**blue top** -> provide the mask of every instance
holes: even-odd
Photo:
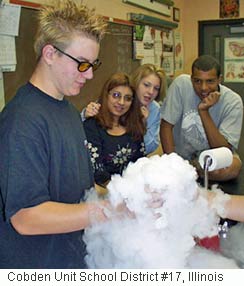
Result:
[[[86,266],[83,259],[85,255],[85,246],[82,240],[82,231],[76,231],[71,233],[50,235],[38,235],[26,236],[18,234],[11,225],[10,218],[21,209],[35,206],[47,201],[52,201],[73,204],[83,200],[84,190],[93,186],[93,177],[85,135],[78,111],[65,99],[61,101],[54,99],[28,83],[20,89],[12,100],[5,108],[0,116],[0,212],[0,268],[85,268]]]
[[[130,162],[135,162],[139,158],[145,156],[145,148],[143,140],[134,140],[130,134],[126,133],[122,135],[117,136],[111,135],[102,127],[98,123],[95,118],[90,118],[84,121],[84,127],[86,134],[88,142],[88,146],[90,151],[92,163],[94,169],[95,183],[103,185],[107,181],[111,179],[111,175],[116,174],[121,174]]]
[[[160,106],[155,100],[151,102],[149,106],[149,115],[147,119],[147,131],[145,135],[144,136],[144,140],[146,151],[147,155],[148,154],[155,151],[158,147],[160,142],[159,136],[160,124]]]

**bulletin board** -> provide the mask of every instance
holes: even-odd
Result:
[[[80,95],[67,98],[80,110],[92,100],[96,100],[104,83],[112,73],[119,71],[130,73],[140,65],[140,60],[133,60],[133,26],[114,22],[109,22],[108,27],[108,32],[103,40],[102,39],[99,58],[102,63],[101,67],[94,73],[94,78],[86,83],[86,84],[82,89]],[[27,82],[31,75],[36,64],[36,60],[33,47],[35,35],[37,28],[37,22],[36,18],[38,10],[32,8],[22,7],[20,21],[19,35],[16,39],[16,50],[17,64],[15,72],[5,72],[3,76],[4,77],[5,99],[6,104],[15,94],[19,87]]]

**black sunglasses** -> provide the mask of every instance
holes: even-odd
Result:
[[[78,67],[77,68],[79,72],[86,72],[91,66],[93,70],[94,71],[98,69],[98,68],[101,64],[100,60],[98,59],[93,63],[92,63],[85,61],[80,61],[72,56],[66,53],[57,47],[55,46],[53,46],[56,50],[65,55],[73,60],[78,63]]]

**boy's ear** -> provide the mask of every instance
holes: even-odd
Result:
[[[54,58],[55,55],[56,57],[56,50],[52,45],[48,44],[49,45],[45,45],[42,50],[42,56],[45,61],[48,65],[51,65]]]

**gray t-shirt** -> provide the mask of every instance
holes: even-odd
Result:
[[[161,107],[161,118],[173,125],[174,125],[174,135],[175,151],[185,159],[193,159],[199,152],[210,148],[198,111],[198,107],[200,100],[193,88],[190,75],[183,74],[177,77],[170,86],[166,97]],[[241,97],[237,93],[222,85],[220,85],[220,91],[221,95],[218,102],[208,110],[216,126],[220,132],[235,149],[237,149],[240,137],[243,113],[243,105]]]

